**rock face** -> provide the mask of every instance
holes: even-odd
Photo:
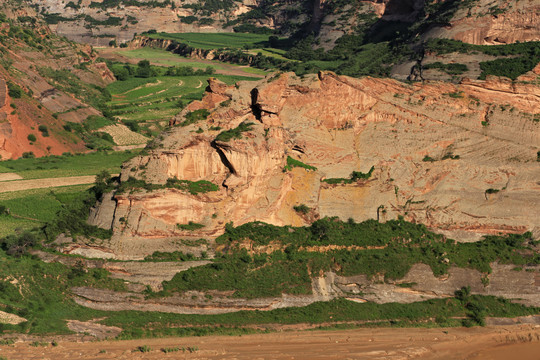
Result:
[[[226,21],[223,11],[214,12],[208,16],[202,16],[190,8],[181,8],[185,1],[173,0],[174,7],[169,3],[161,5],[165,0],[142,2],[131,6],[128,1],[120,1],[118,5],[99,6],[104,1],[82,0],[75,6],[68,6],[66,1],[60,0],[31,0],[35,5],[39,5],[44,14],[60,16],[59,21],[49,21],[51,29],[57,33],[66,37],[71,40],[98,46],[106,46],[111,40],[115,40],[119,43],[123,43],[132,39],[135,34],[154,29],[164,32],[174,33],[185,32],[216,32],[223,31],[221,24]],[[241,2],[235,6],[234,10],[228,15],[234,17],[250,10],[248,6],[253,1],[245,1],[246,5]],[[182,18],[195,15],[199,18],[210,18],[216,23],[202,25],[197,22],[182,22]],[[190,5],[198,1],[188,1]]]
[[[175,189],[164,188],[153,192],[141,191],[116,195],[103,214],[111,213],[111,207],[115,207],[112,225],[116,239],[181,237],[190,236],[215,236],[223,232],[225,223],[233,221],[235,225],[257,220],[279,225],[304,225],[310,220],[293,210],[294,206],[304,204],[311,208],[311,217],[337,216],[344,220],[393,219],[400,215],[413,222],[420,222],[460,240],[475,240],[481,235],[533,230],[539,233],[540,172],[536,154],[540,149],[540,125],[533,117],[540,107],[540,93],[537,85],[515,83],[493,78],[483,81],[469,81],[457,86],[445,83],[434,83],[407,85],[393,80],[368,78],[357,79],[323,73],[301,79],[292,74],[270,77],[258,83],[239,83],[235,89],[211,79],[204,101],[193,103],[180,114],[176,122],[181,123],[187,113],[203,107],[212,110],[207,119],[191,125],[172,127],[147,155],[137,157],[124,165],[121,178],[125,182],[131,177],[162,185],[173,177],[193,181],[206,180],[218,185],[219,190],[195,195]],[[332,178],[348,178],[352,171],[367,172],[374,167],[371,177],[348,184],[330,184],[323,180]],[[299,167],[286,170],[287,156],[317,168],[310,170]],[[179,229],[176,224],[186,224],[191,221],[205,226],[194,232]],[[245,131],[227,141],[221,132],[241,126]],[[98,211],[91,221],[96,224],[111,224],[111,218],[102,219]]]
[[[540,4],[536,0],[514,1],[501,1],[479,0],[469,8],[463,8],[457,12],[447,27],[440,27],[430,32],[430,36],[450,38],[468,43],[480,45],[489,45],[506,44],[518,42],[540,41]]]
[[[372,15],[385,21],[414,22],[433,15],[438,10],[442,11],[429,36],[445,37],[475,44],[496,44],[540,40],[540,7],[536,0],[507,1],[501,0],[476,0],[457,5],[459,9],[449,20],[445,18],[456,2],[448,0],[435,1],[411,0],[372,0],[342,4],[336,1],[308,0],[293,2],[286,0],[261,1],[247,0],[235,0],[231,7],[225,6],[221,9],[207,10],[205,1],[197,0],[175,0],[168,2],[161,0],[130,4],[127,0],[101,5],[104,1],[82,0],[75,5],[63,0],[30,0],[33,5],[39,6],[41,13],[45,14],[52,30],[72,40],[105,47],[112,39],[121,44],[129,41],[137,34],[150,30],[172,33],[187,32],[209,32],[232,31],[231,21],[239,20],[238,25],[247,22],[239,16],[255,9],[264,15],[248,21],[251,25],[268,27],[289,34],[302,27],[319,34],[321,42],[333,44],[335,40],[345,34],[355,33],[355,26],[362,25],[367,16]]]

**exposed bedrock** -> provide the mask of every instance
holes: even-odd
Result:
[[[211,110],[208,118],[191,125],[171,127],[153,149],[124,165],[121,178],[125,182],[130,176],[156,184],[164,184],[170,177],[193,181],[206,180],[218,185],[219,190],[197,194],[166,188],[150,192],[141,191],[119,195],[103,204],[91,221],[102,226],[112,223],[116,239],[203,236],[213,237],[223,232],[225,224],[232,221],[236,225],[257,220],[279,225],[304,225],[314,218],[332,216],[359,221],[378,218],[383,221],[401,216],[410,221],[419,222],[459,240],[474,240],[485,234],[511,233],[532,230],[538,235],[540,228],[540,167],[536,157],[540,147],[540,124],[533,119],[540,108],[540,88],[531,81],[519,83],[493,77],[485,81],[465,81],[459,85],[438,82],[410,85],[388,79],[350,78],[329,73],[301,78],[291,74],[270,77],[257,83],[241,83],[236,87],[227,87],[212,78],[204,100],[189,105],[174,121],[180,124],[188,112],[204,107]],[[367,172],[374,167],[371,177],[348,184],[331,184],[322,180],[333,178],[348,178],[352,171]],[[299,167],[286,170],[287,156],[317,168],[310,170]],[[176,224],[186,224],[190,221],[202,224],[203,228],[195,232],[179,229]],[[312,217],[303,217],[292,209],[301,203],[311,208]],[[237,128],[239,136],[225,139],[218,133]],[[538,78],[537,74],[529,73],[527,79]]]

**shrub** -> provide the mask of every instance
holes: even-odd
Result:
[[[194,231],[205,227],[204,226],[203,224],[196,223],[190,220],[188,224],[177,224],[177,227],[182,230]]]
[[[311,209],[307,206],[304,204],[300,204],[302,205],[294,206],[293,208],[296,212],[304,214],[310,213],[309,212]]]
[[[27,253],[28,249],[34,247],[38,242],[37,238],[32,232],[26,231],[19,235],[10,235],[0,240],[0,248],[5,251],[8,255],[15,256],[19,257]]]
[[[356,181],[361,180],[366,180],[370,178],[374,170],[374,166],[373,165],[367,173],[363,173],[358,171],[353,171],[348,179],[344,178],[332,178],[321,180],[325,182],[329,184],[351,184]]]
[[[35,142],[37,139],[35,135],[33,134],[29,134],[27,137],[27,139],[31,142]]]
[[[251,122],[247,122],[249,123],[242,123],[237,127],[233,129],[227,130],[220,133],[215,139],[215,141],[228,142],[232,139],[241,139],[242,137],[242,133],[245,132],[249,131],[252,129],[252,125],[255,125]]]
[[[300,167],[305,169],[308,170],[313,170],[313,171],[317,170],[317,168],[313,166],[309,165],[306,164],[289,156],[287,158],[287,165],[284,167],[283,172],[289,171],[296,167]]]
[[[145,345],[141,346],[139,346],[136,348],[136,352],[137,351],[144,353],[152,351],[152,350],[149,346]]]
[[[42,134],[43,137],[48,137],[49,135],[47,126],[43,125],[39,125],[38,129]]]
[[[180,123],[180,126],[187,126],[191,124],[195,123],[201,120],[205,120],[210,114],[207,109],[200,109],[198,110],[197,110],[186,113],[184,121]]]
[[[21,88],[17,85],[14,83],[10,81],[7,82],[8,92],[9,96],[13,98],[21,98],[23,94],[23,92]]]

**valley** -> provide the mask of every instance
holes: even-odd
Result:
[[[5,0],[0,11],[0,359],[63,358],[285,358],[302,355],[306,358],[453,358],[490,359],[512,350],[532,359],[540,344],[540,182],[540,7],[533,1],[466,0],[424,1],[243,1]]]

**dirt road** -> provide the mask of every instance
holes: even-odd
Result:
[[[73,177],[51,178],[27,180],[22,180],[6,181],[0,182],[0,193],[17,191],[35,189],[44,188],[48,188],[66,186],[88,184],[94,183],[95,179],[95,175],[88,176],[77,176]]]
[[[0,355],[10,359],[149,359],[299,359],[313,360],[320,359],[385,359],[389,360],[406,359],[456,359],[495,360],[504,359],[537,360],[540,352],[540,328],[535,325],[515,325],[511,326],[437,329],[388,329],[384,328],[324,331],[284,332],[277,333],[236,336],[218,336],[91,342],[81,343],[57,340],[58,346],[30,346],[30,341],[10,346],[0,345]],[[164,353],[163,348],[179,348],[179,351]],[[147,352],[138,351],[138,346],[146,346]]]

